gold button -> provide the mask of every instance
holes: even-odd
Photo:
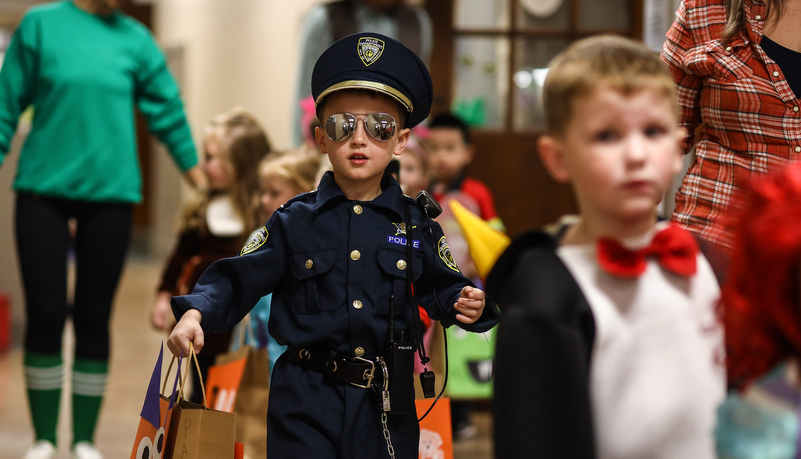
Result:
[[[363,303],[359,300],[354,300],[352,304],[355,309],[360,309],[363,307]]]
[[[756,15],[755,18],[755,20],[759,20],[758,21],[762,19],[762,16],[760,15]]]
[[[793,111],[797,113],[798,111],[799,113],[799,108],[798,106],[794,106],[793,109]]]
[[[357,250],[353,250],[350,254],[351,259],[355,261],[359,260],[361,255],[359,251]]]
[[[354,351],[355,356],[359,357],[363,356],[365,352],[363,348],[361,347],[357,347]]]
[[[726,52],[731,52],[732,48],[731,46],[727,46],[725,49]]]
[[[311,259],[307,259],[305,263],[306,270],[307,269],[311,269],[313,266],[313,260]]]
[[[796,146],[794,150],[797,153],[801,153],[801,146]]]
[[[354,213],[358,215],[362,214],[363,210],[362,206],[358,205],[354,205],[353,208]]]
[[[778,72],[780,71],[773,71],[772,74],[774,77],[778,77],[780,73]]]
[[[401,259],[402,260],[398,260],[396,265],[399,270],[405,270],[407,266],[407,264],[405,260]]]

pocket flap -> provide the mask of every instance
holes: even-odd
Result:
[[[292,270],[296,277],[301,280],[313,277],[329,271],[333,265],[335,258],[336,249],[332,248],[328,249],[321,249],[310,251],[305,251],[293,252],[290,256]]]
[[[378,254],[378,262],[384,272],[390,275],[401,278],[406,278],[409,267],[406,250],[404,246],[394,247],[384,246],[386,247],[379,247]],[[412,253],[414,264],[412,268],[413,280],[417,280],[421,275],[423,268],[423,254],[417,249],[413,249]]]

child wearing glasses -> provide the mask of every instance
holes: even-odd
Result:
[[[204,333],[231,329],[253,306],[260,297],[273,292],[269,332],[281,344],[289,346],[274,365],[268,414],[267,456],[328,458],[383,457],[409,458],[418,456],[419,430],[414,404],[412,349],[423,359],[418,303],[433,319],[471,331],[484,332],[497,323],[497,309],[485,306],[484,293],[461,274],[450,253],[442,231],[415,200],[403,196],[397,181],[383,172],[391,159],[403,153],[411,128],[427,117],[433,96],[429,72],[417,56],[395,40],[375,33],[360,33],[339,40],[320,56],[312,74],[312,91],[321,125],[315,132],[317,146],[330,160],[333,170],[324,175],[317,190],[293,198],[274,213],[260,233],[242,249],[241,256],[218,261],[205,272],[191,294],[172,298],[173,311],[180,319],[167,342],[174,355],[186,354],[192,341],[196,349],[203,347]]]

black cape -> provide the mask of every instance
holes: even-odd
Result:
[[[496,458],[548,458],[592,459],[596,457],[593,422],[589,390],[589,366],[595,332],[595,323],[591,309],[578,284],[556,253],[557,239],[543,232],[535,231],[517,237],[501,256],[488,276],[486,286],[488,304],[496,303],[502,312],[497,334],[494,392],[494,445]]]

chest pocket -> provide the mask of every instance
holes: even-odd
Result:
[[[395,312],[397,316],[408,310],[408,304],[407,273],[410,268],[405,246],[381,246],[378,250],[378,263],[384,277],[390,282],[382,282],[387,287],[382,293],[382,298],[387,298],[387,301],[379,301],[378,306],[379,312],[389,315],[389,298],[391,294],[395,294]],[[412,255],[413,264],[411,267],[413,279],[416,283],[421,278],[423,270],[424,255],[421,250],[412,248]]]
[[[752,50],[748,43],[740,34],[731,40],[728,45],[724,46],[720,40],[714,40],[709,42],[706,47],[706,52],[708,56],[708,61],[712,66],[712,80],[723,84],[733,83],[739,80],[751,78],[753,74],[753,68],[749,65],[754,58]]]
[[[293,312],[299,314],[310,314],[335,310],[343,301],[332,287],[341,285],[333,268],[335,259],[336,248],[311,251],[293,252],[290,256],[290,261],[292,272],[300,285],[293,302]]]

